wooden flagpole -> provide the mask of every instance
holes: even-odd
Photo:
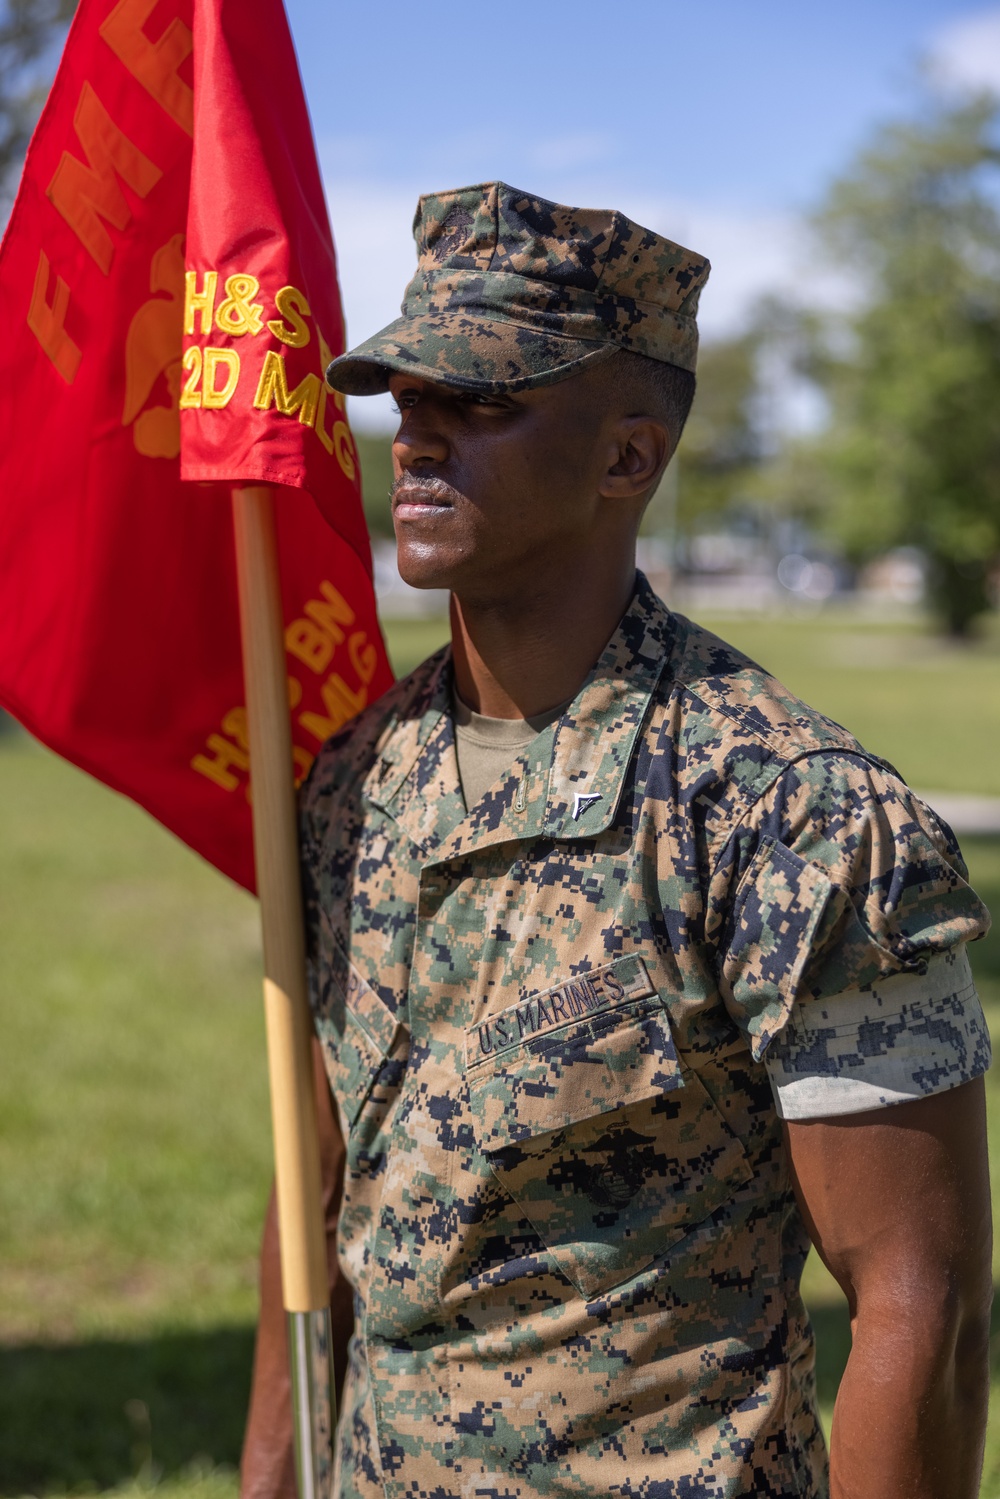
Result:
[[[232,494],[251,767],[254,847],[263,936],[264,992],[284,1305],[288,1315],[298,1499],[327,1499],[331,1485],[335,1408],[332,1378],[329,1291],[306,980],[305,953],[284,632],[272,489],[268,485],[234,487]]]

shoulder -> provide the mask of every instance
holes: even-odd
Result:
[[[687,694],[686,717],[701,730],[712,729],[722,742],[733,737],[765,747],[779,764],[817,750],[844,750],[850,753],[865,752],[851,733],[788,691],[770,672],[711,632],[680,615],[674,615],[675,635],[670,674],[672,687]]]
[[[815,892],[807,902],[806,885],[817,880],[842,889],[878,925],[887,909],[899,917],[931,904],[962,905],[967,902],[966,870],[953,832],[909,788],[891,765],[869,751],[847,730],[795,696],[761,666],[714,635],[680,616],[674,616],[675,634],[660,689],[658,714],[651,726],[662,759],[674,756],[674,781],[679,799],[702,829],[716,900],[726,909],[744,878],[780,884],[783,900],[801,899],[816,908]],[[802,888],[795,897],[787,888],[793,864]],[[659,771],[653,764],[649,780],[656,785]]]
[[[696,817],[711,823],[715,836],[725,837],[793,766],[814,756],[891,773],[891,767],[865,749],[850,732],[798,698],[761,665],[704,628],[677,614],[671,616],[669,655],[657,689],[647,731],[647,743],[652,753],[652,783],[657,779],[656,761],[670,761],[674,791]]]
[[[665,714],[672,711],[680,774],[694,809],[704,818],[715,857],[713,868],[731,890],[751,868],[762,875],[762,862],[785,878],[792,858],[864,903],[901,912],[919,890],[921,899],[965,883],[966,871],[953,831],[913,793],[892,765],[865,748],[850,732],[795,696],[761,666],[716,636],[680,616],[675,616],[677,629],[663,701]]]

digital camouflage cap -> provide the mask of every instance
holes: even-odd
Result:
[[[327,379],[333,388],[353,396],[385,392],[392,372],[409,372],[434,381],[486,393],[510,392],[559,381],[623,348],[693,372],[697,353],[696,308],[710,268],[706,259],[612,211],[568,207],[523,193],[499,181],[420,197],[414,221],[419,266],[404,295],[400,318],[328,366]]]

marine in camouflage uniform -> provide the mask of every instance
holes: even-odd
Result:
[[[738,652],[664,606],[640,574],[628,612],[578,693],[474,805],[466,807],[456,752],[451,651],[444,649],[384,696],[321,752],[302,798],[302,836],[314,1017],[348,1152],[338,1232],[341,1262],[356,1296],[356,1326],[342,1408],[335,1493],[343,1499],[616,1495],[639,1499],[816,1499],[827,1493],[827,1459],[815,1404],[813,1341],[798,1285],[809,1243],[792,1185],[780,1118],[829,1117],[951,1089],[986,1070],[990,1046],[963,947],[988,926],[951,833],[889,767]],[[707,262],[617,215],[567,209],[490,184],[421,200],[415,225],[420,263],[397,324],[332,365],[330,383],[349,392],[384,390],[392,370],[475,390],[530,390],[625,348],[693,369],[696,303]]]

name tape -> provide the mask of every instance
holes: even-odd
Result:
[[[472,1067],[518,1044],[525,1038],[556,1030],[578,1017],[596,1014],[656,993],[643,960],[634,954],[578,975],[506,1009],[465,1033],[467,1066]]]

